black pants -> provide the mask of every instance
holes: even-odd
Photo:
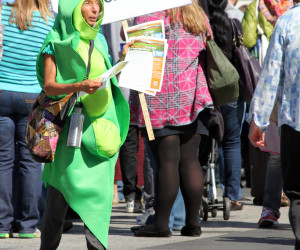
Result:
[[[41,232],[41,243],[40,250],[54,250],[58,248],[62,235],[64,222],[68,207],[68,205],[64,198],[62,194],[53,187],[49,187],[47,196],[45,212],[44,213],[43,222]],[[85,226],[85,233],[87,245],[88,250],[101,250],[105,249],[98,239],[94,236],[90,230]]]
[[[131,200],[141,200],[142,193],[140,189],[137,188],[137,154],[139,143],[139,130],[137,126],[132,126],[130,125],[127,137],[124,143],[120,149],[119,157],[120,159],[120,164],[122,175],[122,180],[124,185],[123,189],[123,193],[126,201]]]
[[[283,125],[281,128],[281,160],[283,173],[284,187],[284,191],[290,200],[291,202],[289,213],[289,217],[290,223],[296,239],[295,249],[300,250],[300,165],[299,167],[300,159],[300,132],[293,129],[287,125]]]

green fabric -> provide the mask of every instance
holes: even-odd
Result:
[[[113,156],[118,150],[121,142],[119,134],[119,130],[113,123],[106,119],[103,119],[99,118],[101,119],[96,119],[92,121],[93,126],[95,131],[99,131],[97,134],[96,139],[97,147],[99,152],[103,155],[109,157]]]
[[[253,1],[252,3],[248,5],[243,18],[242,20],[243,36],[243,40],[246,47],[250,49],[254,47],[256,43],[258,35],[257,32],[257,28],[256,7],[256,1]],[[274,27],[273,26],[263,15],[259,10],[258,16],[258,20],[261,27],[268,40],[270,40]]]
[[[90,63],[90,68],[89,79],[93,79],[94,80],[107,70],[104,59],[101,53],[96,49],[94,49],[91,56]],[[81,57],[84,61],[87,66],[88,62],[88,52],[90,47],[89,40],[80,39],[79,42],[78,48],[76,50]]]
[[[87,94],[81,97],[81,102],[82,100],[83,105],[86,109],[89,116],[98,116],[104,113],[107,109],[109,105],[112,98],[111,87],[110,88],[110,81],[107,88],[102,89],[91,95]],[[90,61],[90,69],[89,78],[94,80],[107,70],[104,59],[101,53],[96,49],[94,49]],[[89,40],[80,39],[78,47],[76,50],[82,58],[87,66],[88,62]]]
[[[94,117],[89,116],[91,110],[87,107],[83,106],[83,112],[85,116],[81,148],[79,149],[70,148],[66,146],[70,116],[68,119],[59,138],[54,161],[50,164],[45,165],[42,178],[46,186],[52,186],[61,192],[69,205],[76,211],[87,226],[103,245],[107,249],[108,231],[111,211],[113,191],[114,169],[118,155],[118,150],[126,138],[129,125],[129,111],[128,104],[121,92],[115,77],[111,79],[108,89],[90,96],[93,103],[96,99],[97,106],[102,101],[102,113],[97,113]],[[86,34],[89,38],[94,39],[95,47],[91,60],[91,75],[99,76],[100,72],[112,67],[107,53],[105,41],[102,35],[95,32],[100,27],[87,27],[79,23],[76,30],[72,23],[74,9],[83,3],[83,0],[65,0],[59,2],[59,11],[54,25],[44,42],[37,60],[37,75],[41,86],[43,87],[44,75],[44,62],[42,52],[47,45],[51,44],[54,52],[57,69],[56,81],[63,84],[81,82],[86,74],[86,56],[87,50],[82,47],[86,41]],[[104,138],[106,142],[110,138],[102,136],[107,133],[107,128],[114,141],[99,148],[100,138]],[[104,59],[102,63],[93,58],[94,54]],[[98,125],[102,123],[97,120],[104,121],[106,125],[103,129]],[[97,22],[99,26],[103,17],[103,13]],[[80,32],[80,27],[84,27],[83,37]],[[102,150],[104,146],[110,146],[109,150]],[[100,100],[104,95],[107,102]],[[78,15],[74,14],[76,24]],[[57,99],[63,96],[52,96]],[[85,22],[83,18],[79,20]]]
[[[81,102],[82,100],[83,105],[87,111],[88,115],[92,117],[101,115],[102,114],[106,111],[111,101],[112,97],[112,95],[110,87],[109,87],[102,89],[91,95],[85,95],[81,97]]]

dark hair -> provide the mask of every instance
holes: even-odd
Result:
[[[214,38],[219,47],[223,48],[227,41],[226,35],[230,30],[230,22],[227,14],[225,11],[225,9],[228,3],[228,0],[208,0],[208,8],[210,24],[213,32]]]

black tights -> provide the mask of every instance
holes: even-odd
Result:
[[[186,225],[189,226],[194,227],[199,225],[198,218],[203,189],[203,179],[202,170],[198,158],[198,153],[201,137],[199,134],[181,134],[179,135],[172,135],[164,137],[159,137],[154,141],[149,143],[158,167],[156,181],[156,212],[154,224],[147,226],[148,230],[159,231],[163,231],[168,229],[169,216],[173,205],[176,199],[180,185],[186,208]]]

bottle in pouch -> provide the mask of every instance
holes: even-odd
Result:
[[[67,141],[67,146],[71,147],[80,148],[81,146],[82,132],[83,128],[84,116],[82,113],[82,107],[76,106],[75,105],[73,113],[71,115],[70,123]]]

